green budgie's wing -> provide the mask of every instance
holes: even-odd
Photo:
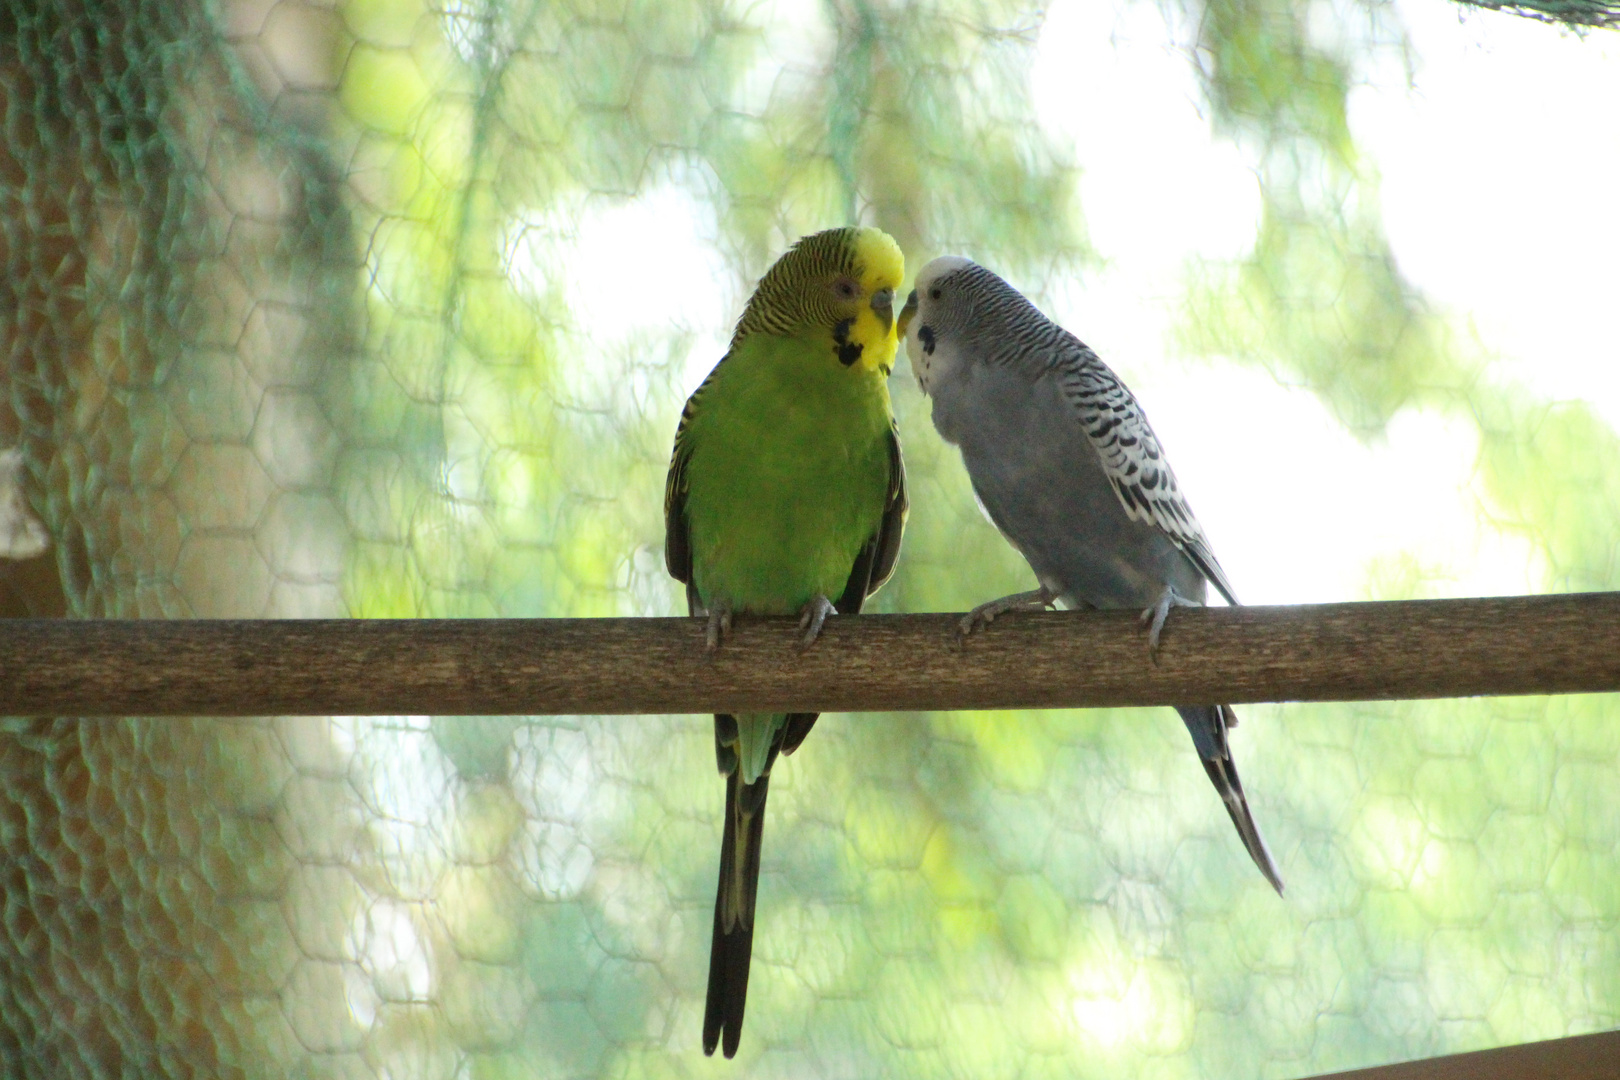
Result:
[[[691,546],[685,509],[687,489],[685,471],[692,449],[689,438],[691,420],[700,404],[702,395],[730,354],[728,353],[686,401],[676,432],[670,465],[666,480],[664,511],[666,527],[666,567],[672,577],[686,586],[689,615],[698,613],[702,608],[693,583]]]
[[[844,591],[834,605],[843,614],[858,614],[866,598],[874,593],[887,581],[894,571],[908,509],[904,466],[897,426],[891,423],[888,441],[889,481],[884,510],[877,529],[858,554]],[[783,732],[780,753],[792,754],[814,726],[818,715],[813,713],[789,714]]]
[[[901,540],[908,509],[905,472],[897,426],[891,422],[888,438],[889,478],[884,510],[876,530],[858,554],[845,589],[834,605],[841,614],[854,614],[860,611],[865,599],[876,592],[892,576],[901,544]]]
[[[672,577],[685,585],[689,615],[695,615],[703,609],[694,584],[689,530],[685,512],[687,489],[685,471],[692,449],[689,437],[690,424],[701,403],[701,398],[719,369],[718,365],[686,401],[676,433],[670,466],[667,474],[664,507],[666,530],[665,556],[667,568]],[[791,753],[803,740],[814,725],[817,715],[813,713],[789,713],[777,749],[772,752],[773,761],[777,752]],[[716,747],[722,773],[729,773],[736,765],[726,757],[733,752],[717,735]],[[735,717],[723,715],[716,717],[718,724],[736,726]],[[897,536],[893,546],[899,546]],[[892,553],[888,561],[892,567]]]
[[[888,439],[889,482],[884,509],[876,529],[858,553],[845,588],[834,604],[840,613],[858,614],[866,598],[878,590],[891,577],[896,563],[909,504],[906,491],[904,466],[897,427],[891,423]],[[701,406],[701,397],[715,375],[713,371],[687,400],[677,430],[665,490],[666,566],[672,577],[686,585],[689,615],[698,613],[702,607],[693,583],[690,540],[685,513],[686,486],[685,470],[691,451],[688,434],[692,418]],[[791,755],[813,728],[817,713],[788,713],[778,750]]]
[[[888,436],[889,482],[884,508],[878,526],[856,557],[844,590],[834,604],[840,613],[858,614],[866,598],[876,592],[893,574],[908,509],[904,465],[897,428],[892,422]],[[671,576],[686,585],[689,613],[695,614],[702,608],[693,585],[690,539],[685,513],[686,486],[685,471],[692,450],[688,436],[691,421],[701,403],[702,396],[719,369],[719,364],[687,400],[676,433],[670,466],[667,474],[664,507],[666,529],[665,562]]]

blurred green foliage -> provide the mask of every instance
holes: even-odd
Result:
[[[1028,77],[1042,16],[1036,5],[997,2],[766,4],[637,0],[341,0],[335,5],[122,0],[15,14],[0,52],[10,356],[0,435],[25,451],[34,506],[54,536],[54,604],[76,615],[669,615],[678,600],[662,569],[661,483],[680,402],[712,363],[753,279],[798,234],[856,218],[894,233],[912,261],[964,249],[1038,292],[1090,264],[1076,182],[1087,148],[1056,146],[1035,121]],[[1237,742],[1252,799],[1291,887],[1279,902],[1240,853],[1170,710],[828,717],[776,777],[742,1065],[757,1075],[1285,1077],[1620,1024],[1620,745],[1610,697],[1556,699],[1247,708]],[[8,860],[0,967],[0,1059],[8,1075],[673,1076],[733,1069],[701,1058],[697,1039],[722,802],[706,718],[396,718],[231,723],[11,721],[0,738],[0,840]],[[1361,31],[1324,46],[1303,0],[1209,0],[1186,11],[1212,124],[1259,161],[1264,212],[1249,256],[1191,272],[1177,334],[1183,351],[1305,385],[1357,437],[1375,441],[1402,411],[1435,410],[1475,426],[1488,513],[1543,559],[1549,590],[1616,587],[1616,433],[1583,405],[1545,403],[1492,377],[1491,359],[1401,278],[1378,219],[1377,180],[1345,123],[1359,49],[1401,45],[1382,5],[1350,5]],[[1028,569],[975,511],[964,473],[904,371],[894,385],[914,503],[900,570],[877,610],[956,610],[1027,584]],[[718,256],[710,266],[667,265],[613,221],[655,225],[675,215]],[[1397,551],[1368,578],[1369,594],[1418,596],[1434,588],[1425,568]]]

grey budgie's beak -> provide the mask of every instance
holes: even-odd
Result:
[[[917,312],[919,307],[917,291],[913,289],[910,293],[904,306],[899,316],[897,331],[897,336],[903,339],[906,335],[908,325]]]
[[[907,329],[920,310],[917,290],[913,289],[910,293],[898,319],[898,337],[906,343],[906,350],[914,376],[921,391],[925,395],[929,394],[928,375],[928,358],[912,346],[907,336]]]

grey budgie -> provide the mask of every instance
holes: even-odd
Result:
[[[1142,609],[1151,650],[1157,650],[1160,631],[1171,606],[1202,604],[1209,582],[1232,604],[1236,597],[1164,459],[1156,438],[1132,393],[1089,347],[1049,319],[1002,278],[964,258],[947,255],[924,266],[899,321],[918,384],[932,400],[932,419],[942,438],[959,447],[975,492],[987,515],[1032,567],[1041,588],[983,604],[962,621],[965,634],[1012,609],[1051,606]],[[1227,730],[1238,722],[1229,705],[1178,706],[1204,766],[1248,851],[1267,880],[1281,893],[1283,882],[1252,818],[1230,751]]]

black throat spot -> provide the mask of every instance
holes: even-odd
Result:
[[[917,335],[922,344],[925,355],[931,356],[935,350],[936,340],[935,335],[931,327],[925,325],[918,328]]]
[[[854,322],[853,318],[841,320],[835,324],[833,331],[834,340],[837,346],[836,352],[840,363],[847,367],[852,365],[859,360],[863,352],[863,345],[859,343],[852,343],[847,339]]]

